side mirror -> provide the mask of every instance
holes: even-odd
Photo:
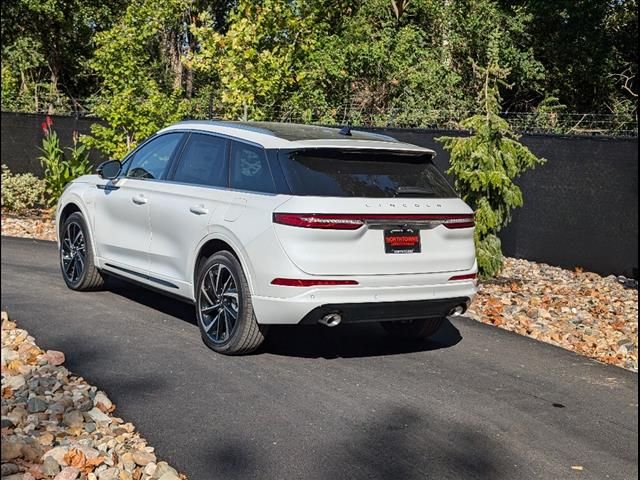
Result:
[[[97,167],[97,173],[102,179],[106,179],[111,180],[116,178],[119,174],[121,170],[121,162],[118,160],[110,160],[102,163]]]

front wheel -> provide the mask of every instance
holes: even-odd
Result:
[[[265,338],[267,326],[258,325],[253,310],[248,283],[238,260],[229,251],[221,251],[208,258],[200,267],[197,279],[195,292],[198,323],[202,338],[205,344],[216,352],[231,355],[238,355],[250,353],[260,346]]]
[[[76,211],[66,219],[60,231],[60,264],[63,277],[65,282],[71,290],[84,291],[100,289],[104,284],[104,278],[96,267],[94,254],[89,237],[89,230],[82,214]]]
[[[445,319],[444,316],[440,318],[433,318],[404,321],[400,321],[380,322],[382,326],[388,334],[394,337],[405,339],[424,339],[433,335],[438,331]]]

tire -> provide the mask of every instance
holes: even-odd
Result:
[[[90,239],[90,233],[82,213],[75,212],[66,219],[60,232],[60,248],[59,252],[61,271],[64,281],[70,289],[78,291],[88,291],[101,289],[104,285],[104,278],[95,265],[95,258]]]
[[[402,339],[425,339],[433,335],[438,331],[445,319],[444,317],[440,318],[433,318],[405,321],[380,322],[381,325],[390,336]]]
[[[240,264],[234,255],[227,251],[220,251],[209,257],[200,267],[198,272],[195,291],[197,320],[203,341],[208,347],[217,352],[228,355],[238,355],[247,354],[258,348],[264,342],[268,327],[258,324],[252,306],[251,295],[247,281]]]

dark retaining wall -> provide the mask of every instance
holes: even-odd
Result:
[[[577,266],[602,274],[621,274],[637,277],[638,255],[638,138],[580,137],[541,135],[522,135],[521,140],[535,155],[548,159],[546,164],[523,174],[517,182],[523,190],[524,206],[515,211],[512,223],[500,234],[506,255],[572,268]],[[436,163],[442,170],[448,167],[449,155],[434,138],[444,135],[460,135],[461,132],[378,128],[374,130],[408,142],[434,149],[437,153]]]
[[[569,268],[578,266],[603,274],[621,274],[637,277],[638,253],[638,138],[576,137],[541,135],[524,135],[521,139],[535,154],[548,160],[544,166],[525,173],[518,181],[524,196],[524,207],[516,211],[512,222],[501,234],[504,254]],[[42,169],[37,159],[42,138],[41,124],[45,116],[2,112],[1,121],[1,160],[15,172],[32,172],[41,176]],[[449,156],[434,139],[443,135],[461,135],[461,132],[408,129],[377,128],[371,130],[390,135],[404,141],[431,148],[437,151],[436,163],[443,170],[447,169]],[[93,119],[54,116],[53,120],[64,147],[70,145],[72,132],[88,133]],[[97,162],[102,158],[94,152],[94,158]]]
[[[30,172],[42,176],[42,168],[38,158],[41,154],[42,140],[44,136],[41,126],[45,119],[45,115],[1,112],[0,161],[7,165],[13,173],[23,173]],[[61,148],[72,146],[72,132],[76,131],[81,134],[90,134],[90,125],[99,121],[95,119],[52,115],[53,127],[59,136]],[[104,158],[97,152],[91,152],[91,157],[98,163]]]

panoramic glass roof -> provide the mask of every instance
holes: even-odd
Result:
[[[396,139],[385,135],[355,130],[351,130],[351,136],[340,134],[340,129],[321,126],[307,125],[290,123],[260,122],[222,121],[199,121],[196,123],[203,123],[241,129],[269,135],[290,141],[340,139],[380,140],[398,142]]]

